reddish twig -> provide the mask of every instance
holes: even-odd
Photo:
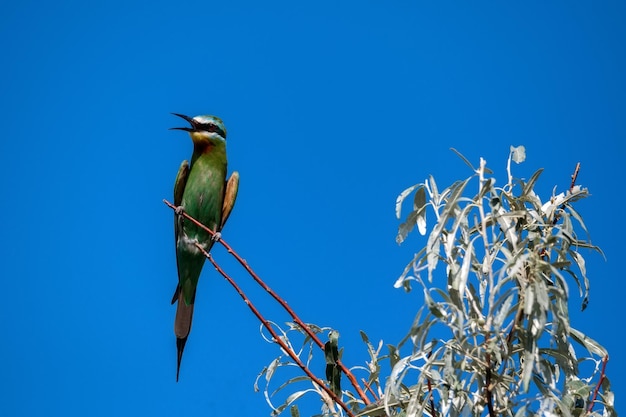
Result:
[[[429,399],[430,404],[431,408],[431,414],[433,417],[437,417],[432,390],[432,385],[430,377],[427,377],[427,383]],[[432,349],[428,354],[428,358],[429,360],[432,355]]]
[[[267,321],[241,289],[229,275],[215,262],[213,258],[197,241],[195,245],[212,264],[215,268],[229,283],[241,297],[253,313],[261,322],[265,328],[269,331],[273,338],[274,342],[278,344],[305,373],[308,377],[327,393],[346,413],[349,417],[354,417],[347,405],[322,381],[313,374],[308,368],[284,341],[280,337],[273,328],[270,322]]]
[[[588,408],[587,413],[591,413],[602,383],[605,377],[605,373],[606,365],[608,361],[608,355],[602,359],[603,363],[599,380],[594,390],[593,396]]]
[[[574,173],[571,178],[570,191],[573,191],[580,168],[580,162],[578,162],[575,169]]]
[[[371,387],[363,377],[361,380],[364,385],[369,392],[370,392],[376,402],[377,401],[380,399],[378,397]]]
[[[324,345],[315,333],[310,330],[309,326],[305,324],[280,296],[273,291],[251,268],[244,259],[240,257],[238,253],[233,250],[229,244],[220,237],[218,240],[233,257],[239,262],[255,281],[279,303],[292,318],[318,346],[322,350],[324,350]],[[371,404],[369,400],[361,388],[352,372],[347,368],[338,360],[337,363],[340,369],[347,377],[350,381],[365,405]],[[186,213],[182,212],[182,216],[207,232],[210,236],[215,237],[215,232]],[[177,207],[164,199],[163,202],[169,207],[175,210]]]
[[[579,161],[576,165],[575,170],[571,177],[570,188],[569,187],[570,193],[574,191],[573,190],[575,186],[577,178],[580,168],[580,163]],[[557,213],[556,212],[553,222],[553,226],[557,223],[560,218],[559,214]],[[562,203],[559,209],[564,212],[566,205],[566,203]]]
[[[492,390],[491,381],[491,365],[490,354],[488,351],[485,355],[486,364],[485,385],[485,393],[488,411],[490,417],[495,417],[496,415],[493,406]]]

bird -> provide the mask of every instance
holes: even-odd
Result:
[[[179,167],[174,186],[174,204],[176,208],[174,216],[174,229],[178,282],[171,303],[177,305],[174,327],[177,349],[177,363],[176,380],[178,383],[183,353],[191,328],[198,281],[206,258],[196,245],[201,245],[206,252],[210,251],[231,213],[237,196],[239,185],[239,173],[235,170],[227,180],[226,129],[222,120],[218,117],[210,115],[202,115],[191,117],[177,113],[172,114],[189,122],[190,127],[176,127],[169,130],[182,130],[188,132],[193,142],[193,151],[190,162],[184,160]],[[182,216],[183,211],[216,233],[214,237]]]

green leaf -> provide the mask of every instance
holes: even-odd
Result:
[[[390,365],[393,368],[396,364],[400,358],[399,350],[393,345],[387,343],[387,347],[389,352],[388,357],[389,357]]]
[[[295,401],[304,395],[309,392],[314,392],[314,390],[310,389],[306,389],[308,390],[304,390],[295,392],[288,396],[288,397],[282,405],[273,410],[271,414],[272,416],[276,416],[280,414],[286,408],[290,405]]]
[[[445,313],[439,304],[439,303],[435,302],[431,296],[430,295],[429,291],[425,289],[424,292],[424,297],[426,305],[432,314],[436,317],[440,319],[442,319],[446,317]]]
[[[396,238],[396,243],[399,245],[403,243],[408,235],[413,229],[416,225],[419,213],[416,211],[412,211],[407,217],[406,221],[400,224]]]
[[[499,332],[502,329],[505,318],[509,316],[512,312],[511,308],[516,295],[511,290],[507,291],[508,295],[504,300],[497,311],[494,321],[494,329]]]
[[[528,350],[524,352],[522,370],[522,378],[521,383],[524,394],[528,392],[530,380],[531,378],[535,360],[535,356],[532,352]]]
[[[265,378],[268,383],[271,379],[273,375],[275,370],[276,370],[280,363],[280,357],[278,357],[273,360],[267,368],[265,375]]]
[[[275,395],[283,389],[293,384],[306,381],[311,381],[311,379],[307,376],[301,375],[303,376],[298,376],[291,378],[284,382],[272,392],[270,396],[274,396]]]
[[[397,219],[400,219],[401,213],[401,207],[403,202],[411,192],[417,188],[422,186],[422,184],[416,184],[402,191],[398,197],[397,196],[396,202],[395,211]]]
[[[570,328],[570,333],[574,340],[578,343],[585,347],[589,352],[595,355],[602,357],[607,357],[608,353],[604,347],[603,347],[597,342],[576,329]]]
[[[423,237],[426,233],[426,195],[425,190],[422,186],[416,190],[414,200],[414,210],[417,212],[415,221],[419,232]]]
[[[545,169],[541,168],[534,173],[526,184],[525,184],[521,195],[526,196],[530,194],[533,190],[536,182],[544,170]]]
[[[431,200],[439,202],[440,198],[440,197],[437,185],[435,179],[432,175],[430,175],[427,184],[424,184],[427,189],[428,187],[429,193],[431,196]]]
[[[458,151],[454,148],[450,148],[472,171],[476,171],[476,170],[468,160]]]

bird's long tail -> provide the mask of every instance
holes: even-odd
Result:
[[[194,303],[187,305],[184,300],[183,294],[178,287],[171,302],[179,301],[178,302],[174,326],[176,338],[177,352],[177,369],[176,380],[178,383],[181,362],[185,345],[191,329],[192,320],[194,308]]]

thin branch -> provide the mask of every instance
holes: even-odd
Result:
[[[577,178],[580,168],[580,163],[579,161],[576,165],[575,170],[571,177],[570,190],[569,188],[570,193],[574,191],[573,190],[575,186]],[[559,214],[557,213],[554,218],[553,223],[554,226],[557,223],[560,218]],[[566,207],[566,203],[565,202],[561,204],[560,209],[562,211],[564,211]]]
[[[427,378],[428,395],[431,408],[431,414],[433,417],[437,417],[432,390],[432,386],[431,379],[432,378],[428,377]],[[432,349],[428,354],[428,358],[429,360],[432,355]]]
[[[486,367],[485,382],[485,393],[488,411],[490,417],[495,417],[496,415],[493,406],[491,374],[491,362],[490,353],[486,351],[485,358],[487,363]]]
[[[211,255],[196,241],[195,245],[213,265],[217,271],[221,274],[238,293],[250,309],[272,336],[274,341],[281,347],[302,370],[306,375],[329,395],[346,413],[350,417],[355,417],[345,403],[321,380],[313,374],[301,360],[281,338],[272,327],[271,323],[267,321],[241,289],[229,275],[216,263]]]
[[[280,296],[273,291],[252,269],[241,256],[231,248],[231,246],[220,237],[217,241],[223,245],[228,252],[239,262],[255,281],[279,303],[292,318],[318,346],[323,351],[324,345],[315,333],[310,330],[309,326],[305,324]],[[357,382],[356,378],[348,368],[344,366],[342,362],[338,360],[337,364],[341,370],[351,382],[357,393],[366,406],[371,403]],[[182,212],[182,216],[207,232],[211,237],[215,237],[216,233],[212,230],[189,215],[185,212]],[[163,202],[175,211],[177,207],[164,199]]]
[[[578,162],[575,169],[574,173],[571,178],[570,191],[573,191],[580,168],[580,162]]]
[[[523,316],[523,306],[521,302],[520,303],[520,307],[518,307],[513,323],[506,340],[507,346],[507,357],[509,352],[513,351],[512,350],[512,343],[513,335],[517,330],[518,324],[520,324],[522,320]],[[519,283],[518,286],[519,288]]]
[[[599,380],[595,388],[592,399],[588,407],[587,413],[591,413],[601,386],[602,383],[605,377],[605,373],[606,365],[608,361],[608,355],[601,359],[603,363]]]
[[[375,401],[379,401],[379,399],[378,397],[371,387],[363,377],[361,380],[364,385],[369,392],[370,392],[373,397]]]

